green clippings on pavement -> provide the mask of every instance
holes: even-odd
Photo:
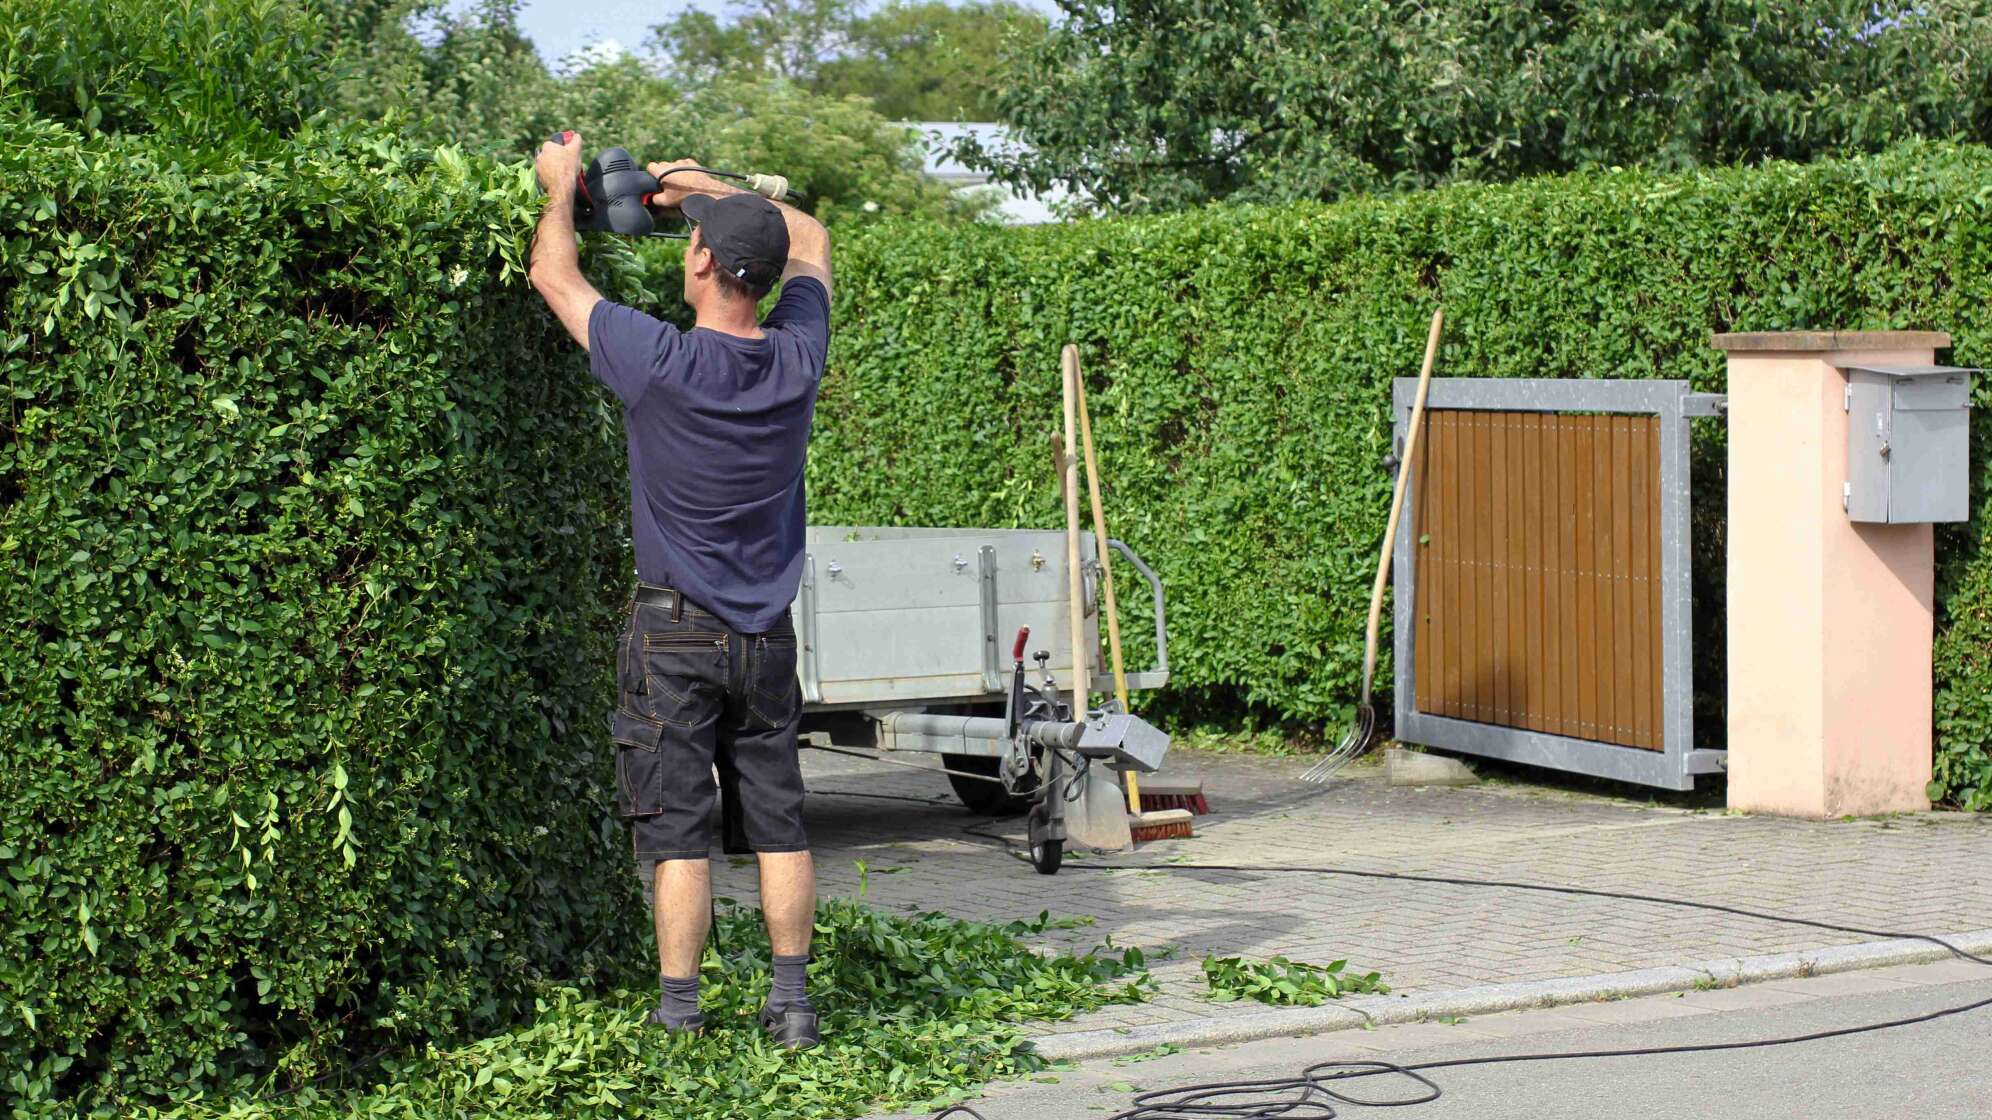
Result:
[[[496,1120],[614,1120],[664,1109],[676,1120],[840,1119],[883,1108],[938,1107],[967,1098],[992,1079],[1043,1070],[1020,1025],[1141,999],[1143,983],[1138,953],[1045,956],[1031,951],[1004,927],[958,921],[934,914],[896,918],[842,898],[822,905],[809,984],[823,1017],[824,1046],[791,1054],[772,1046],[753,1018],[768,990],[768,948],[756,911],[735,908],[719,914],[721,953],[709,950],[702,965],[707,1032],[701,1037],[667,1036],[643,1024],[652,994],[619,991],[600,999],[571,988],[549,988],[539,997],[533,1022],[489,1038],[389,1058],[380,1065],[375,1083],[267,1097],[245,1086],[235,1095],[152,1107],[104,1104],[98,1115],[162,1120],[329,1120],[381,1116],[420,1118],[475,1115]]]
[[[1363,974],[1345,973],[1346,960],[1339,960],[1323,965],[1294,961],[1279,955],[1261,963],[1237,957],[1220,958],[1208,955],[1201,964],[1209,987],[1208,998],[1216,1002],[1232,1002],[1246,997],[1274,1006],[1316,1006],[1345,994],[1385,993],[1389,991],[1376,972]]]

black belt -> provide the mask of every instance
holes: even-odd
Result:
[[[678,591],[671,588],[639,583],[634,599],[636,605],[654,605],[670,611],[673,621],[680,620],[686,612],[710,616],[710,612],[705,611],[687,599]]]

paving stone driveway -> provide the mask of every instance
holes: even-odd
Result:
[[[1219,871],[1079,871],[1077,865],[1167,866],[1170,862],[1299,865],[1559,884],[1702,900],[1884,931],[1939,933],[1992,928],[1992,818],[1940,813],[1862,821],[1806,822],[1688,810],[1513,786],[1392,790],[1373,766],[1323,787],[1295,781],[1310,760],[1247,758],[1177,750],[1170,769],[1203,775],[1214,813],[1197,818],[1195,839],[1148,843],[1132,853],[1076,859],[1057,876],[1041,876],[978,831],[1022,841],[1022,820],[990,821],[962,810],[940,775],[807,751],[808,821],[826,896],[856,892],[858,860],[869,866],[868,899],[874,905],[1000,922],[1051,913],[1094,916],[1096,925],[1046,934],[1050,943],[1083,949],[1110,935],[1115,944],[1177,951],[1153,967],[1161,992],[1145,1005],[1115,1008],[1046,1028],[1048,1033],[1181,1020],[1264,1009],[1205,1001],[1198,962],[1205,953],[1324,962],[1346,957],[1353,967],[1381,971],[1394,990],[1410,992],[1601,973],[1862,941],[1870,938],[1656,905],[1507,890],[1317,875]],[[715,889],[748,903],[756,897],[751,862],[715,860]]]

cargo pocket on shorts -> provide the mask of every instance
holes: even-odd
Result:
[[[656,815],[662,811],[664,786],[663,762],[659,746],[663,731],[662,725],[618,708],[612,719],[612,738],[615,743],[618,805],[621,815],[628,818]]]

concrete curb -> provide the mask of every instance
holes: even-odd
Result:
[[[1309,1035],[1359,1027],[1401,1024],[1454,1016],[1563,1005],[1919,963],[1950,958],[1950,951],[1918,939],[1895,939],[1712,961],[1693,966],[1670,966],[1551,980],[1490,985],[1398,997],[1370,996],[1312,1008],[1279,1009],[1142,1026],[1047,1035],[1033,1039],[1037,1052],[1049,1060],[1075,1060],[1143,1053],[1165,1044],[1188,1048]],[[1992,955],[1992,928],[1938,936],[1968,953]]]

